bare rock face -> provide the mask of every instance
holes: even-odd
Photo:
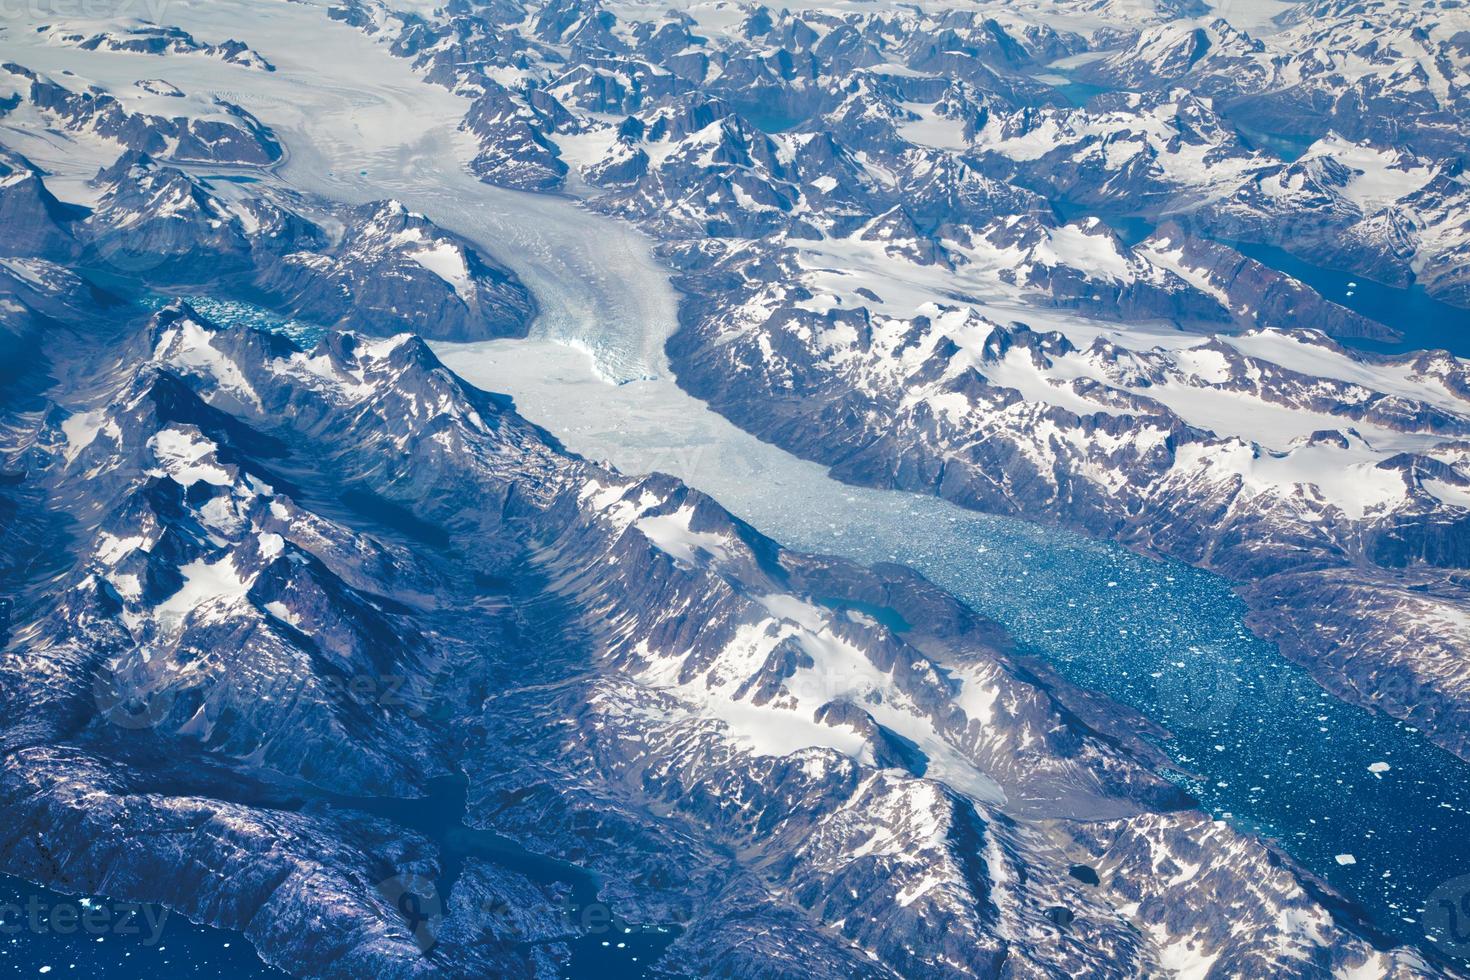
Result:
[[[302,249],[284,253],[273,266],[257,274],[257,285],[282,299],[295,316],[318,323],[351,325],[383,336],[412,329],[434,340],[461,341],[524,336],[536,310],[534,300],[514,275],[469,245],[394,201],[360,207],[343,216],[345,224],[341,239],[332,248],[321,250]]]
[[[1288,329],[1307,322],[1329,336],[1339,339],[1363,338],[1391,342],[1403,339],[1401,333],[1326,299],[1305,284],[1246,257],[1227,245],[1194,235],[1178,223],[1171,223],[1162,227],[1137,247],[1152,261],[1166,267],[1174,267],[1182,277],[1207,283],[1225,298],[1225,304],[1246,323]]]
[[[77,32],[64,27],[51,28],[49,35],[54,43],[73,45],[88,51],[103,51],[161,56],[195,55],[217,59],[228,64],[260,71],[274,72],[276,67],[242,41],[231,39],[215,44],[202,42],[186,31],[172,26],[139,25],[125,30],[95,33]]]
[[[990,322],[960,307],[933,306],[927,315],[897,318],[856,293],[827,310],[815,304],[803,253],[793,248],[778,254],[779,279],[770,277],[771,259],[743,252],[687,277],[686,295],[720,297],[691,303],[669,350],[687,388],[745,427],[829,465],[852,482],[933,492],[971,507],[1060,522],[1211,568],[1239,583],[1268,630],[1332,689],[1401,717],[1423,719],[1438,743],[1464,753],[1466,706],[1450,624],[1467,600],[1454,583],[1465,565],[1462,445],[1470,422],[1458,393],[1442,401],[1434,392],[1465,389],[1463,362],[1443,354],[1381,358],[1344,349],[1326,337],[1264,328],[1171,350],[1131,348],[1101,337],[1080,350],[1062,335]],[[1210,276],[1226,302],[1242,275],[1256,275],[1283,302],[1311,302],[1299,286],[1253,272],[1223,247],[1197,243],[1173,229],[1137,249],[1184,280]],[[1186,390],[1241,399],[1311,418],[1330,418],[1337,427],[1293,436],[1250,430],[1199,412],[1200,403]],[[1321,470],[1295,470],[1273,485],[1268,469],[1330,459],[1361,467],[1361,480],[1334,493]],[[1354,578],[1354,628],[1324,649],[1318,637],[1346,611],[1338,601],[1344,574]],[[1365,451],[1367,429],[1419,435],[1419,451]],[[1405,371],[1429,384],[1414,398],[1391,379]],[[1402,599],[1426,574],[1433,583],[1423,604]],[[1374,679],[1399,677],[1373,695]],[[904,255],[900,260],[921,268],[926,259]],[[1348,331],[1363,324],[1338,313]],[[1341,365],[1326,371],[1320,355]]]
[[[639,965],[657,976],[853,977],[1444,976],[1439,960],[1383,939],[1346,900],[1277,847],[1199,812],[1148,719],[1037,664],[1004,630],[911,571],[789,551],[672,476],[627,474],[572,454],[497,396],[449,372],[425,342],[526,337],[537,302],[497,256],[391,200],[347,206],[291,190],[276,135],[242,106],[164,76],[110,87],[8,63],[0,80],[0,140],[56,138],[118,157],[63,203],[56,178],[18,152],[0,149],[0,740],[0,870],[67,891],[153,901],[246,936],[265,962],[307,977],[555,977]],[[1470,374],[1448,351],[1371,356],[1330,338],[1398,340],[1396,330],[1239,251],[1260,242],[1456,303],[1464,296],[1464,40],[1415,5],[1314,0],[1258,38],[1189,4],[1059,3],[1057,26],[960,8],[639,11],[596,0],[396,7],[346,0],[329,13],[463,99],[472,173],[501,188],[582,195],[587,207],[637,223],[678,273],[682,323],[666,348],[680,384],[742,427],[859,483],[935,494],[966,506],[1075,528],[1212,569],[1241,585],[1255,625],[1339,696],[1403,718],[1470,759],[1470,693],[1462,670],[1470,512]],[[72,55],[190,64],[263,81],[298,69],[243,42],[163,25],[55,26],[36,36]]]
[[[77,247],[67,225],[76,215],[49,192],[36,168],[22,156],[0,148],[0,221],[4,222],[9,232],[0,248],[7,257],[30,257],[49,256],[55,259],[64,259],[73,255]]]
[[[90,376],[102,398],[85,428],[44,423],[25,458],[33,506],[71,515],[77,529],[64,603],[44,603],[41,582],[21,598],[14,624],[28,639],[4,659],[8,759],[0,785],[11,828],[6,869],[71,889],[157,900],[247,935],[266,959],[304,975],[544,975],[590,934],[573,919],[600,900],[623,922],[665,929],[661,961],[678,972],[759,972],[784,963],[829,975],[969,975],[1022,959],[1042,969],[1124,976],[1146,970],[1176,938],[1242,962],[1284,968],[1270,924],[1290,902],[1334,927],[1286,866],[1250,839],[1202,833],[1185,796],[1150,770],[1152,754],[1128,727],[1093,728],[1067,705],[1085,700],[1060,681],[1043,686],[996,644],[998,633],[943,593],[901,570],[866,570],[786,552],[675,480],[625,477],[564,454],[499,400],[458,382],[418,340],[329,335],[310,351],[270,333],[210,323],[180,304],[119,341],[132,356]],[[1102,813],[1113,835],[1151,834],[1185,860],[1205,861],[1232,901],[1260,902],[1261,925],[1249,938],[1194,935],[1177,915],[1142,928],[1108,889],[1068,874],[1081,853],[1134,890],[1164,888],[1114,844],[1097,843]],[[1351,935],[1334,933],[1324,961],[1345,967],[1379,954]],[[925,630],[897,633],[855,608],[884,608]],[[1279,894],[1244,890],[1270,861]]]

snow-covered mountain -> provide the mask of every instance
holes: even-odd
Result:
[[[70,143],[81,143],[83,148],[75,152],[88,153],[100,141],[106,150],[116,146],[180,162],[267,164],[280,158],[280,146],[248,111],[218,96],[191,95],[167,83],[140,80],[131,91],[116,92],[93,85],[78,85],[74,79],[56,80],[9,61],[0,67],[0,124],[30,133],[33,139],[47,133]]]
[[[275,71],[274,66],[243,42],[231,39],[215,44],[201,42],[182,29],[170,26],[159,27],[145,21],[119,26],[112,22],[104,22],[96,26],[71,22],[49,25],[45,29],[47,39],[57,44],[77,46],[83,50],[146,54],[164,57],[188,55],[216,58],[226,63],[256,70]]]
[[[690,390],[759,435],[787,443],[853,481],[934,492],[972,507],[1068,524],[1211,568],[1238,582],[1272,634],[1306,657],[1322,656],[1318,674],[1328,685],[1423,726],[1456,752],[1464,752],[1465,675],[1458,656],[1465,603],[1455,587],[1465,529],[1470,391],[1465,363],[1443,352],[1372,358],[1340,346],[1322,334],[1266,328],[1215,338],[1096,328],[1084,343],[1079,333],[999,323],[952,303],[932,302],[903,317],[858,293],[893,296],[905,274],[886,280],[832,276],[828,255],[791,247],[776,258],[739,256],[687,277],[697,295],[704,277],[744,280],[736,310],[709,308],[670,344]],[[1353,582],[1351,602],[1341,591],[1345,575]]]
[[[1292,856],[1290,833],[1202,813],[1162,729],[1135,710],[1069,682],[992,620],[900,564],[863,565],[785,548],[691,485],[578,457],[501,395],[469,385],[434,352],[527,351],[551,338],[582,345],[599,310],[571,299],[533,237],[494,239],[459,212],[474,189],[530,222],[547,194],[574,198],[590,235],[629,223],[651,237],[680,294],[665,352],[679,385],[738,426],[854,483],[941,496],[965,507],[1077,530],[1220,573],[1248,600],[1252,625],[1339,697],[1406,721],[1450,752],[1470,759],[1470,361],[1420,344],[1416,325],[1269,261],[1258,245],[1440,303],[1469,305],[1470,219],[1464,180],[1466,29],[1459,8],[1369,0],[1246,5],[1096,0],[865,5],[809,0],[782,10],[726,0],[343,0],[272,7],[280,22],[184,0],[172,14],[5,25],[0,41],[0,678],[4,871],[74,892],[157,902],[246,936],[267,962],[299,976],[1368,977],[1457,976],[1442,941],[1409,946]],[[379,164],[428,202],[379,192]],[[389,62],[414,74],[412,91],[374,83]],[[449,109],[451,133],[415,124]]]
[[[388,336],[412,327],[427,338],[460,341],[523,335],[535,311],[534,300],[510,272],[466,242],[392,200],[345,208],[294,194],[261,196],[225,179],[201,177],[129,150],[89,181],[93,207],[86,209],[65,206],[47,191],[40,171],[22,156],[7,154],[10,175],[0,187],[0,202],[26,230],[9,245],[16,254],[66,258],[119,275],[145,275],[153,288],[242,291],[287,315],[330,326],[352,320],[357,329]]]
[[[1179,791],[1150,771],[1151,753],[1120,713],[1024,666],[998,645],[995,629],[902,569],[870,570],[784,551],[698,494],[664,477],[630,478],[566,455],[496,398],[459,383],[417,339],[331,334],[306,351],[277,334],[213,324],[177,304],[115,336],[102,362],[56,342],[45,358],[72,393],[14,418],[12,518],[35,531],[7,543],[9,578],[20,587],[4,669],[8,718],[3,804],[13,815],[9,869],[125,896],[153,898],[246,933],[268,959],[304,975],[417,975],[427,969],[537,976],[559,960],[558,890],[476,854],[447,865],[455,843],[375,818],[366,797],[413,798],[456,771],[469,778],[466,824],[512,836],[530,850],[576,857],[627,922],[678,924],[669,969],[687,974],[806,969],[815,956],[824,975],[988,975],[1004,960],[1051,971],[1132,976],[1183,955],[1253,973],[1290,971],[1299,957],[1347,967],[1424,968],[1412,953],[1381,953],[1333,921],[1313,881],[1264,845],[1191,812]],[[432,881],[449,904],[431,923],[401,922],[382,881]],[[515,903],[513,923],[480,913],[494,899]],[[75,544],[26,577],[61,534]],[[322,943],[316,921],[352,942]],[[1226,900],[1238,909],[1228,922],[1208,910]]]
[[[1418,722],[1463,753],[1467,693],[1459,658],[1467,597],[1454,585],[1464,556],[1463,367],[1452,355],[1424,354],[1385,360],[1341,348],[1322,336],[1392,340],[1401,334],[1240,253],[1233,241],[1268,243],[1367,278],[1402,285],[1417,278],[1435,295],[1454,302],[1464,281],[1461,164],[1435,133],[1464,73],[1444,22],[1416,33],[1419,14],[1392,6],[1304,9],[1251,35],[1223,19],[1169,20],[1133,32],[1112,24],[1061,32],[949,9],[857,14],[837,7],[783,12],[702,3],[666,13],[638,5],[566,4],[527,22],[452,10],[430,17],[351,0],[339,16],[369,27],[438,83],[479,92],[489,78],[521,107],[515,115],[595,207],[632,220],[663,240],[687,295],[682,329],[669,346],[681,383],[741,425],[861,482],[937,492],[968,505],[1060,522],[1214,568],[1241,584],[1264,628],[1337,692]],[[1393,133],[1328,124],[1298,158],[1280,157],[1279,143],[1305,134],[1266,112],[1263,100],[1346,98],[1411,63],[1410,45],[1448,51],[1420,84],[1428,95],[1421,108],[1361,109],[1359,118],[1393,120]],[[1348,608],[1321,602],[1342,568],[1357,577]],[[1060,82],[1107,85],[1077,106]],[[1135,242],[1113,233],[1119,214],[1145,226]],[[1161,333],[1150,321],[1182,323],[1192,334]]]

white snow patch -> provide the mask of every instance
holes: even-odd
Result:
[[[1161,966],[1179,980],[1204,980],[1220,953],[1208,955],[1196,950],[1189,936],[1172,941],[1164,925],[1149,925],[1149,930],[1158,945],[1158,955]]]
[[[161,624],[167,629],[173,629],[189,614],[206,606],[227,606],[244,597],[250,585],[242,579],[234,566],[231,557],[227,555],[213,564],[208,564],[201,558],[179,569],[185,580],[179,591],[157,607],[155,611]]]
[[[949,150],[965,150],[969,146],[964,136],[964,124],[960,121],[939,115],[935,110],[935,106],[917,103],[902,103],[904,108],[919,118],[903,122],[896,127],[900,136],[911,143]]]
[[[265,604],[265,609],[276,618],[293,626],[299,626],[302,621],[298,615],[279,601],[272,601]]]
[[[99,409],[88,412],[73,414],[61,423],[61,430],[67,441],[67,445],[63,452],[68,463],[75,459],[82,451],[94,441],[101,428],[101,422],[105,413]]]
[[[192,427],[171,426],[157,432],[147,442],[155,457],[174,480],[185,488],[201,481],[217,486],[231,486],[234,481],[228,472],[215,463],[206,461],[206,457],[212,457],[217,447]]]
[[[728,556],[728,540],[724,535],[690,530],[690,521],[693,515],[693,506],[686,506],[672,514],[640,518],[634,525],[657,547],[681,563],[694,564],[697,552],[703,551],[717,560],[725,560]]]
[[[408,257],[421,266],[451,285],[462,300],[469,301],[473,296],[474,290],[464,253],[459,247],[449,243],[440,243],[429,249],[410,253]]]

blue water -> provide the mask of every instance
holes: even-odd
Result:
[[[1288,163],[1296,161],[1304,155],[1315,141],[1314,137],[1270,133],[1259,130],[1235,120],[1235,129],[1245,147],[1270,153]]]
[[[1402,333],[1401,341],[1386,342],[1354,338],[1341,340],[1344,344],[1370,352],[1392,354],[1439,349],[1470,358],[1470,310],[1436,300],[1418,283],[1399,288],[1375,282],[1364,277],[1316,265],[1277,246],[1225,241],[1243,254],[1271,268],[1302,281],[1330,300]],[[1314,142],[1312,137],[1266,133],[1234,120],[1235,128],[1247,148],[1260,149],[1290,163],[1302,157]],[[1138,216],[1096,215],[1109,224],[1130,247],[1152,233],[1156,224]],[[1094,96],[1109,91],[1106,87],[1070,82],[1052,89],[1071,105],[1082,106]],[[1063,220],[1070,221],[1089,216],[1089,209],[1064,202],[1053,202]]]
[[[1342,343],[1372,352],[1399,353],[1430,349],[1445,349],[1459,356],[1470,357],[1470,310],[1450,305],[1431,297],[1422,286],[1394,287],[1375,282],[1356,274],[1319,267],[1278,247],[1232,241],[1228,243],[1245,255],[1307,284],[1328,299],[1398,331],[1403,335],[1401,341],[1390,343],[1360,339],[1347,339]]]
[[[1470,766],[1432,745],[1410,726],[1340,702],[1244,625],[1245,605],[1223,579],[1181,564],[1155,562],[1120,548],[1018,522],[969,514],[930,498],[854,490],[858,504],[842,516],[847,525],[832,524],[827,513],[802,514],[718,494],[722,502],[789,547],[841,555],[861,562],[896,561],[911,566],[1005,626],[1014,636],[1080,686],[1104,692],[1174,732],[1165,749],[1187,775],[1177,779],[1209,812],[1276,840],[1298,860],[1361,905],[1373,925],[1399,942],[1423,944],[1423,904],[1441,882],[1470,872]],[[1307,283],[1326,297],[1404,333],[1400,343],[1347,340],[1353,346],[1387,354],[1438,347],[1470,357],[1470,312],[1436,301],[1416,286],[1401,290],[1311,265],[1277,248],[1233,243],[1243,254]],[[1144,217],[1102,216],[1129,245],[1151,234],[1154,226]],[[1387,772],[1368,771],[1374,763],[1388,763]],[[1063,209],[1067,221],[1084,215]]]
[[[0,876],[0,967],[7,975],[129,977],[158,973],[170,977],[280,978],[285,975],[260,961],[250,943],[237,933],[195,924],[157,904],[115,902],[105,898],[67,895],[8,876]],[[570,980],[645,980],[653,963],[683,931],[678,924],[643,924],[628,922],[598,900],[599,883],[596,876],[576,866],[530,852],[506,838],[464,826],[465,792],[463,781],[436,780],[423,800],[333,799],[326,805],[384,816],[421,833],[439,845],[443,877],[435,886],[449,899],[436,910],[431,929],[438,926],[437,914],[455,913],[453,885],[468,857],[488,861],[542,883],[565,883],[571,896],[561,914],[566,934],[537,943],[561,942],[572,951],[565,975]],[[412,907],[405,915],[408,928],[417,929]],[[261,799],[260,805],[281,806],[280,800]],[[416,908],[419,898],[410,895],[408,904]]]
[[[1266,266],[1305,283],[1327,299],[1401,333],[1401,340],[1390,342],[1361,338],[1338,338],[1342,344],[1372,353],[1393,354],[1442,349],[1463,357],[1470,357],[1470,310],[1435,299],[1419,284],[1397,287],[1375,282],[1360,275],[1317,266],[1277,246],[1221,239],[1222,243]],[[1151,235],[1158,225],[1150,219],[1136,215],[1097,214],[1090,208],[1059,201],[1053,204],[1062,220],[1074,221],[1093,216],[1101,218],[1129,248]],[[1299,325],[1310,328],[1310,321]]]
[[[778,501],[739,508],[747,519],[793,548],[842,555],[862,562],[897,561],[914,568],[1006,627],[1028,651],[1042,656],[1070,680],[1130,705],[1174,733],[1163,747],[1183,772],[1174,776],[1210,813],[1278,841],[1285,850],[1359,904],[1373,925],[1399,942],[1423,944],[1420,918],[1426,898],[1445,880],[1470,872],[1470,766],[1429,743],[1412,727],[1340,702],[1244,626],[1245,605],[1223,579],[1181,564],[1148,559],[1118,547],[1008,519],[969,514],[931,497],[854,489],[847,522],[834,525],[830,514],[797,512]],[[1383,773],[1368,770],[1376,762],[1391,766]],[[1341,864],[1338,855],[1351,855],[1356,864]]]
[[[1113,213],[1098,214],[1095,207],[1061,200],[1052,202],[1052,206],[1061,220],[1065,222],[1081,221],[1091,217],[1096,217],[1112,230],[1124,245],[1131,248],[1150,236],[1158,227],[1157,221],[1142,216]]]
[[[282,979],[285,975],[261,963],[250,944],[237,934],[194,924],[156,905],[114,902],[104,898],[67,895],[10,877],[0,876],[0,971],[10,976],[89,977],[165,976],[171,978],[261,977]]]
[[[215,322],[232,324],[239,323],[279,333],[291,339],[296,345],[304,350],[310,350],[329,331],[320,325],[286,319],[253,304],[201,295],[191,295],[183,297],[199,314]],[[167,302],[167,298],[155,297],[151,302],[157,306]]]
[[[1052,91],[1068,106],[1074,108],[1085,108],[1092,98],[1110,91],[1108,87],[1076,81],[1070,81],[1064,84],[1053,86]]]
[[[153,904],[138,905],[116,902],[103,896],[68,895],[9,876],[0,876],[0,970],[11,976],[40,976],[133,977],[152,974],[174,977],[282,978],[286,975],[260,961],[251,944],[238,933],[191,923],[183,916]],[[283,321],[247,304],[217,301],[206,297],[191,297],[202,314],[224,318],[230,314],[271,326],[299,341],[312,340],[321,330]],[[49,921],[53,910],[60,910],[59,928]],[[81,919],[91,908],[94,919],[90,928]],[[167,299],[155,297],[146,302],[155,308]],[[29,911],[32,906],[42,911],[34,918]]]
[[[71,897],[13,878],[0,875],[0,967],[12,975],[71,975],[133,977],[160,970],[170,977],[204,977],[277,978],[285,975],[261,961],[248,941],[235,932],[195,924],[157,905],[148,905],[129,915],[108,899]],[[657,957],[683,932],[678,923],[636,923],[625,920],[598,899],[599,883],[595,875],[574,865],[528,851],[509,839],[464,825],[465,787],[461,781],[442,780],[434,782],[423,800],[329,798],[326,805],[378,814],[423,834],[438,845],[444,876],[436,885],[444,897],[443,913],[455,912],[453,886],[467,858],[489,861],[541,883],[561,882],[569,887],[571,898],[561,914],[567,933],[549,941],[565,945],[571,953],[564,975],[568,980],[644,980]],[[313,324],[286,319],[251,303],[202,295],[182,296],[200,315],[220,323],[241,323],[281,334],[308,351],[329,331]],[[108,928],[74,929],[64,933],[50,927],[44,912],[37,928],[28,912],[31,903],[44,910],[77,907],[79,917],[89,904],[109,910]],[[142,299],[143,307],[156,310],[172,298],[155,293]],[[260,806],[295,806],[301,803],[261,798]],[[132,935],[132,923],[138,923],[140,935]]]

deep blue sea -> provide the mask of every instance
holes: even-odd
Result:
[[[144,976],[175,978],[266,977],[281,979],[286,975],[265,966],[241,935],[197,925],[159,906],[111,901],[102,897],[69,895],[10,877],[0,876],[0,973],[11,977],[133,978]]]
[[[1375,282],[1359,275],[1319,267],[1278,247],[1238,242],[1229,242],[1242,254],[1306,283],[1326,298],[1371,319],[1396,329],[1404,335],[1401,341],[1389,343],[1360,339],[1343,340],[1343,344],[1372,352],[1394,354],[1427,349],[1443,349],[1462,357],[1470,357],[1470,311],[1435,299],[1419,284],[1397,287]]]
[[[1306,284],[1329,300],[1400,332],[1403,338],[1393,343],[1359,338],[1342,338],[1339,343],[1371,353],[1398,354],[1421,350],[1446,350],[1460,357],[1470,357],[1470,310],[1438,300],[1417,283],[1401,287],[1376,282],[1360,275],[1318,266],[1277,246],[1229,240],[1221,240],[1244,255]],[[1098,214],[1126,246],[1133,246],[1153,233],[1158,224],[1138,215]],[[1092,215],[1091,209],[1058,203],[1057,211],[1064,220],[1071,221]]]

